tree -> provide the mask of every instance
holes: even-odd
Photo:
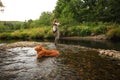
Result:
[[[1,0],[0,1],[0,7],[3,7],[4,6]]]
[[[58,0],[57,5],[55,8],[55,10],[53,11],[55,18],[59,18],[61,21],[62,22],[65,24],[70,24],[72,21],[72,24],[74,20],[75,21],[79,19],[78,17],[80,16],[78,16],[79,12],[79,4],[80,0]],[[77,3],[77,4],[76,5],[76,3]],[[77,10],[74,10],[75,9]],[[77,12],[77,13],[76,14],[76,12]],[[76,18],[77,18],[77,19],[76,20]]]
[[[119,7],[120,0],[58,0],[57,4],[54,11],[53,12],[56,18],[59,18],[63,20],[63,22],[66,21],[68,21],[68,23],[70,22],[71,24],[71,20],[73,22],[72,20],[79,22],[84,21],[82,20],[87,21],[96,21],[111,22],[115,22],[120,23],[120,5]]]
[[[4,11],[4,9],[1,9],[3,6],[4,8],[4,6],[1,0],[0,0],[0,11]]]
[[[107,3],[106,12],[109,17],[106,17],[111,21],[120,23],[120,8],[119,3],[120,5],[120,0],[107,0]]]
[[[42,25],[46,25],[50,26],[51,25],[52,17],[53,19],[53,14],[50,12],[42,12],[42,13],[39,19],[39,24]]]

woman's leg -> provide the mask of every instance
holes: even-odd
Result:
[[[55,35],[55,44],[56,46],[59,40],[59,31],[57,31]]]

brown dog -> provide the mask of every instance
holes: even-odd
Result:
[[[43,56],[56,56],[60,53],[59,52],[58,50],[47,50],[40,45],[37,45],[35,48],[35,49],[37,52],[37,58],[41,58]]]

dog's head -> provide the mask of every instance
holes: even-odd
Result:
[[[35,48],[36,51],[38,52],[42,50],[42,46],[41,45],[37,45]]]

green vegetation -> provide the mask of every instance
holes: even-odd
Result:
[[[12,32],[2,32],[0,35],[0,39],[42,39],[46,38],[49,39],[54,37],[51,29],[49,28],[51,27],[41,27],[39,28],[34,28],[21,30],[17,30]]]
[[[120,25],[111,23],[106,23],[98,22],[100,23],[95,23],[91,22],[93,23],[87,22],[89,23],[83,23],[78,25],[72,26],[60,26],[60,29],[61,37],[70,36],[91,36],[103,34],[107,34],[105,35],[109,38],[107,39],[119,39],[120,37],[120,27],[117,26],[120,26]],[[54,38],[54,34],[53,34],[51,26],[41,26],[43,27],[39,27],[31,28],[23,29],[15,30],[10,32],[6,31],[8,32],[1,32],[0,37],[0,39],[49,39]]]
[[[120,0],[58,0],[57,5],[54,11],[54,13],[55,17],[56,17],[63,21],[71,23],[72,21],[72,24],[74,20],[75,21],[79,23],[84,21],[87,22],[93,21],[95,22],[97,21],[100,22],[98,21],[102,22],[100,21],[105,22],[115,22],[119,23],[120,21],[120,14],[119,16],[120,10],[120,5],[119,7]]]
[[[120,14],[119,16],[120,11],[120,7],[119,5],[120,1],[118,0],[58,0],[57,3],[57,4],[53,12],[43,12],[39,18],[40,19],[34,20],[30,19],[30,20],[22,22],[14,21],[0,21],[0,39],[36,39],[41,38],[39,39],[48,38],[54,38],[54,33],[53,35],[51,25],[54,18],[57,18],[60,22],[61,23],[60,28],[61,36],[92,36],[96,35],[105,34],[108,39],[115,40],[119,40],[120,38]]]
[[[4,6],[2,2],[0,0],[0,7],[3,7]]]
[[[120,41],[120,27],[116,28],[115,28],[108,31],[107,34],[106,34],[108,39]]]

